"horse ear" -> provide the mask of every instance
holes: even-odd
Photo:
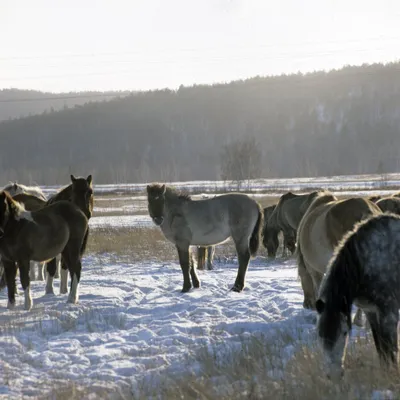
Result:
[[[162,194],[165,194],[166,190],[166,185],[164,184],[161,186]]]
[[[76,181],[76,177],[75,179],[74,175],[71,174],[70,177],[72,182],[75,182]]]
[[[151,188],[151,186],[149,185],[147,185],[146,189],[148,194],[149,192],[150,194]]]
[[[325,308],[325,304],[323,300],[322,299],[318,299],[316,302],[316,309],[318,313],[318,314],[322,314]]]
[[[88,184],[90,185],[92,182],[92,175],[89,175],[86,180],[87,180]]]

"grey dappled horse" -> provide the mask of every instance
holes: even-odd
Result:
[[[251,256],[255,255],[259,247],[263,225],[263,210],[257,202],[246,195],[237,193],[225,194],[210,199],[198,200],[192,200],[190,196],[179,193],[172,188],[164,185],[153,184],[147,186],[148,208],[150,216],[155,224],[160,227],[165,237],[176,246],[183,275],[183,287],[182,292],[190,291],[192,284],[196,288],[200,287],[200,283],[189,253],[189,246],[193,245],[205,247],[222,243],[230,238],[234,241],[238,257],[239,266],[236,280],[232,290],[238,292],[242,291],[245,285],[245,277]]]
[[[399,318],[400,296],[400,217],[393,214],[382,214],[367,219],[355,226],[354,230],[347,234],[337,249],[329,264],[328,268],[320,287],[316,308],[319,315],[317,325],[317,333],[323,352],[328,373],[331,378],[338,379],[343,375],[343,364],[349,333],[352,327],[351,318],[351,309],[353,302],[364,311],[372,331],[375,345],[383,367],[397,366],[398,343],[397,338],[397,327]]]

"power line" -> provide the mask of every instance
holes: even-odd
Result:
[[[319,41],[307,41],[295,43],[272,44],[248,45],[235,45],[235,49],[248,48],[260,49],[263,48],[276,48],[285,46],[288,47],[298,47],[311,45],[316,46],[316,45],[345,44],[347,45],[375,41],[383,41],[400,40],[399,36],[390,37],[384,36],[373,37],[360,39],[341,40]],[[54,54],[30,56],[18,56],[0,57],[0,60],[13,60],[55,58],[72,58],[87,57],[91,58],[107,56],[136,55],[143,54],[143,50],[137,50],[133,51],[114,52],[94,53],[80,53]],[[193,52],[198,52],[204,50],[213,50],[220,51],[220,48],[216,47],[200,47],[198,48],[163,49],[157,49],[157,53],[168,52],[178,53]]]
[[[0,99],[0,103],[6,103],[23,102],[42,101],[53,100],[74,99],[88,98],[107,97],[122,97],[120,96],[126,97],[130,95],[130,94],[135,92],[129,92],[131,93],[112,94],[105,94],[83,95],[60,96],[34,98],[12,99]]]
[[[18,77],[2,77],[1,81],[14,81],[44,79],[54,79],[70,77],[87,76],[94,76],[92,75],[102,76],[131,73],[138,73],[137,69],[123,69],[121,70],[81,72],[67,74]],[[262,54],[258,55],[254,55],[258,61],[275,60],[284,60],[289,58],[293,58],[297,61],[318,57],[325,57],[342,53],[344,50],[340,49],[333,51],[313,52],[295,56],[291,53],[285,53],[283,52],[277,55],[268,55]],[[244,57],[239,54],[229,56],[213,57],[214,58],[204,59],[200,56],[194,57],[190,60],[185,61],[196,62],[203,64],[213,63],[223,61],[233,61],[250,60],[250,57]],[[147,64],[148,65],[181,65],[183,62],[172,58],[171,60],[150,60],[140,63],[143,65]],[[371,47],[364,49],[351,50],[351,54],[358,53],[369,53],[372,51],[382,51],[386,49],[382,48],[372,48]],[[127,61],[126,64],[138,64],[137,59],[132,61]]]

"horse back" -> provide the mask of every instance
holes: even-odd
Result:
[[[352,230],[357,223],[373,215],[381,214],[381,210],[371,201],[360,198],[349,198],[351,199],[342,200],[335,202],[326,214],[326,228],[332,244],[336,246],[346,233]]]
[[[18,202],[23,204],[25,209],[28,211],[34,211],[38,210],[42,208],[46,205],[46,201],[34,195],[26,193],[20,193],[14,196],[13,195],[13,199]]]
[[[69,201],[59,201],[31,213],[33,218],[33,219],[39,223],[42,221],[49,221],[64,220],[71,229],[72,226],[73,230],[86,230],[88,225],[88,220],[84,213],[80,209],[79,207]]]

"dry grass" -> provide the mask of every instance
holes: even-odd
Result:
[[[175,247],[166,240],[159,228],[146,228],[142,227],[122,228],[117,228],[108,227],[104,228],[96,229],[90,231],[90,235],[86,252],[95,254],[112,253],[122,257],[127,257],[133,261],[152,260],[171,261],[177,258]]]
[[[349,400],[370,399],[374,391],[381,391],[380,399],[400,399],[400,381],[398,373],[390,373],[380,368],[371,338],[357,339],[348,352],[346,363],[346,374],[341,384],[335,384],[325,378],[325,374],[321,367],[321,356],[318,349],[308,346],[299,346],[299,341],[283,332],[281,340],[273,342],[260,338],[253,337],[249,340],[244,341],[239,349],[229,350],[228,346],[221,351],[220,347],[213,352],[203,350],[198,353],[196,359],[188,359],[188,367],[199,364],[202,372],[177,377],[173,375],[163,375],[151,382],[147,381],[137,384],[134,398],[138,400],[156,398],[168,400],[181,399],[206,400],[210,399],[231,400],[247,399],[258,400],[315,400]],[[285,363],[282,358],[285,349],[289,344],[297,348],[291,360]],[[391,398],[383,394],[387,389],[392,391]]]

